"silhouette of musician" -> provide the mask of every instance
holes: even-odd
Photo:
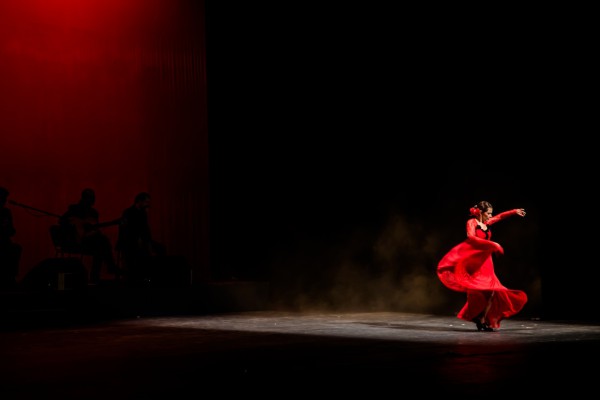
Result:
[[[9,190],[0,186],[0,289],[8,289],[15,286],[19,270],[19,265],[23,248],[20,244],[13,242],[13,236],[17,233],[14,226],[12,212],[6,205],[9,195]]]
[[[87,188],[82,191],[80,200],[76,203],[69,205],[67,211],[59,218],[59,223],[63,230],[63,235],[69,247],[77,249],[84,254],[92,255],[92,265],[90,273],[90,284],[98,284],[100,281],[102,266],[106,266],[107,273],[118,275],[120,271],[114,257],[112,245],[109,238],[98,227],[105,224],[99,224],[99,213],[94,207],[96,199],[94,189]]]
[[[139,286],[145,284],[151,277],[152,271],[150,271],[151,259],[155,256],[161,256],[165,254],[165,247],[152,238],[151,229],[149,224],[147,211],[151,204],[151,197],[149,193],[145,192],[140,192],[135,197],[133,203],[123,211],[120,221],[118,236],[116,247],[121,256],[122,264],[127,274],[129,283],[134,286]]]

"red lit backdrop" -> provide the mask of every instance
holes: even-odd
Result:
[[[208,155],[203,2],[178,0],[9,0],[0,2],[0,185],[10,189],[10,200],[54,214],[62,214],[69,203],[77,202],[82,188],[91,187],[96,190],[96,206],[103,220],[116,219],[139,191],[149,191],[153,198],[150,218],[155,238],[166,245],[170,254],[185,256],[193,269],[195,281],[209,279],[208,261]],[[41,261],[55,254],[47,228],[57,219],[16,205],[11,205],[18,233],[14,239],[23,246],[20,274],[21,279]],[[115,241],[117,227],[106,227],[105,232]]]

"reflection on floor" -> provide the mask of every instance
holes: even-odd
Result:
[[[173,398],[201,398],[211,396],[259,396],[263,398],[285,398],[296,395],[358,395],[402,397],[438,394],[474,396],[487,399],[496,397],[566,393],[570,396],[586,395],[597,386],[594,363],[600,354],[600,325],[565,321],[505,319],[499,332],[478,332],[474,325],[450,316],[388,312],[359,312],[355,313],[264,311],[211,312],[189,313],[122,314],[119,318],[61,319],[61,323],[25,324],[24,317],[5,321],[0,336],[0,386],[3,399],[51,397],[66,399],[126,399],[162,396]]]

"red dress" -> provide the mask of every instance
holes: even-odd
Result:
[[[495,274],[492,256],[494,252],[503,253],[503,249],[498,243],[491,241],[491,229],[488,227],[503,219],[518,214],[516,209],[501,213],[490,218],[485,223],[487,230],[483,230],[474,218],[467,220],[467,239],[450,250],[440,261],[437,268],[438,277],[445,286],[453,290],[467,293],[467,302],[456,316],[461,319],[472,321],[484,312],[491,297],[491,306],[485,316],[485,323],[492,328],[499,329],[501,320],[519,312],[527,302],[527,296],[525,292],[519,290],[509,289],[502,285]]]

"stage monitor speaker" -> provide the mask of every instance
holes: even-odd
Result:
[[[45,291],[79,290],[87,287],[87,271],[82,261],[79,257],[66,257],[62,258],[49,258],[44,260],[32,269],[25,277],[22,282],[23,287],[30,290]]]

